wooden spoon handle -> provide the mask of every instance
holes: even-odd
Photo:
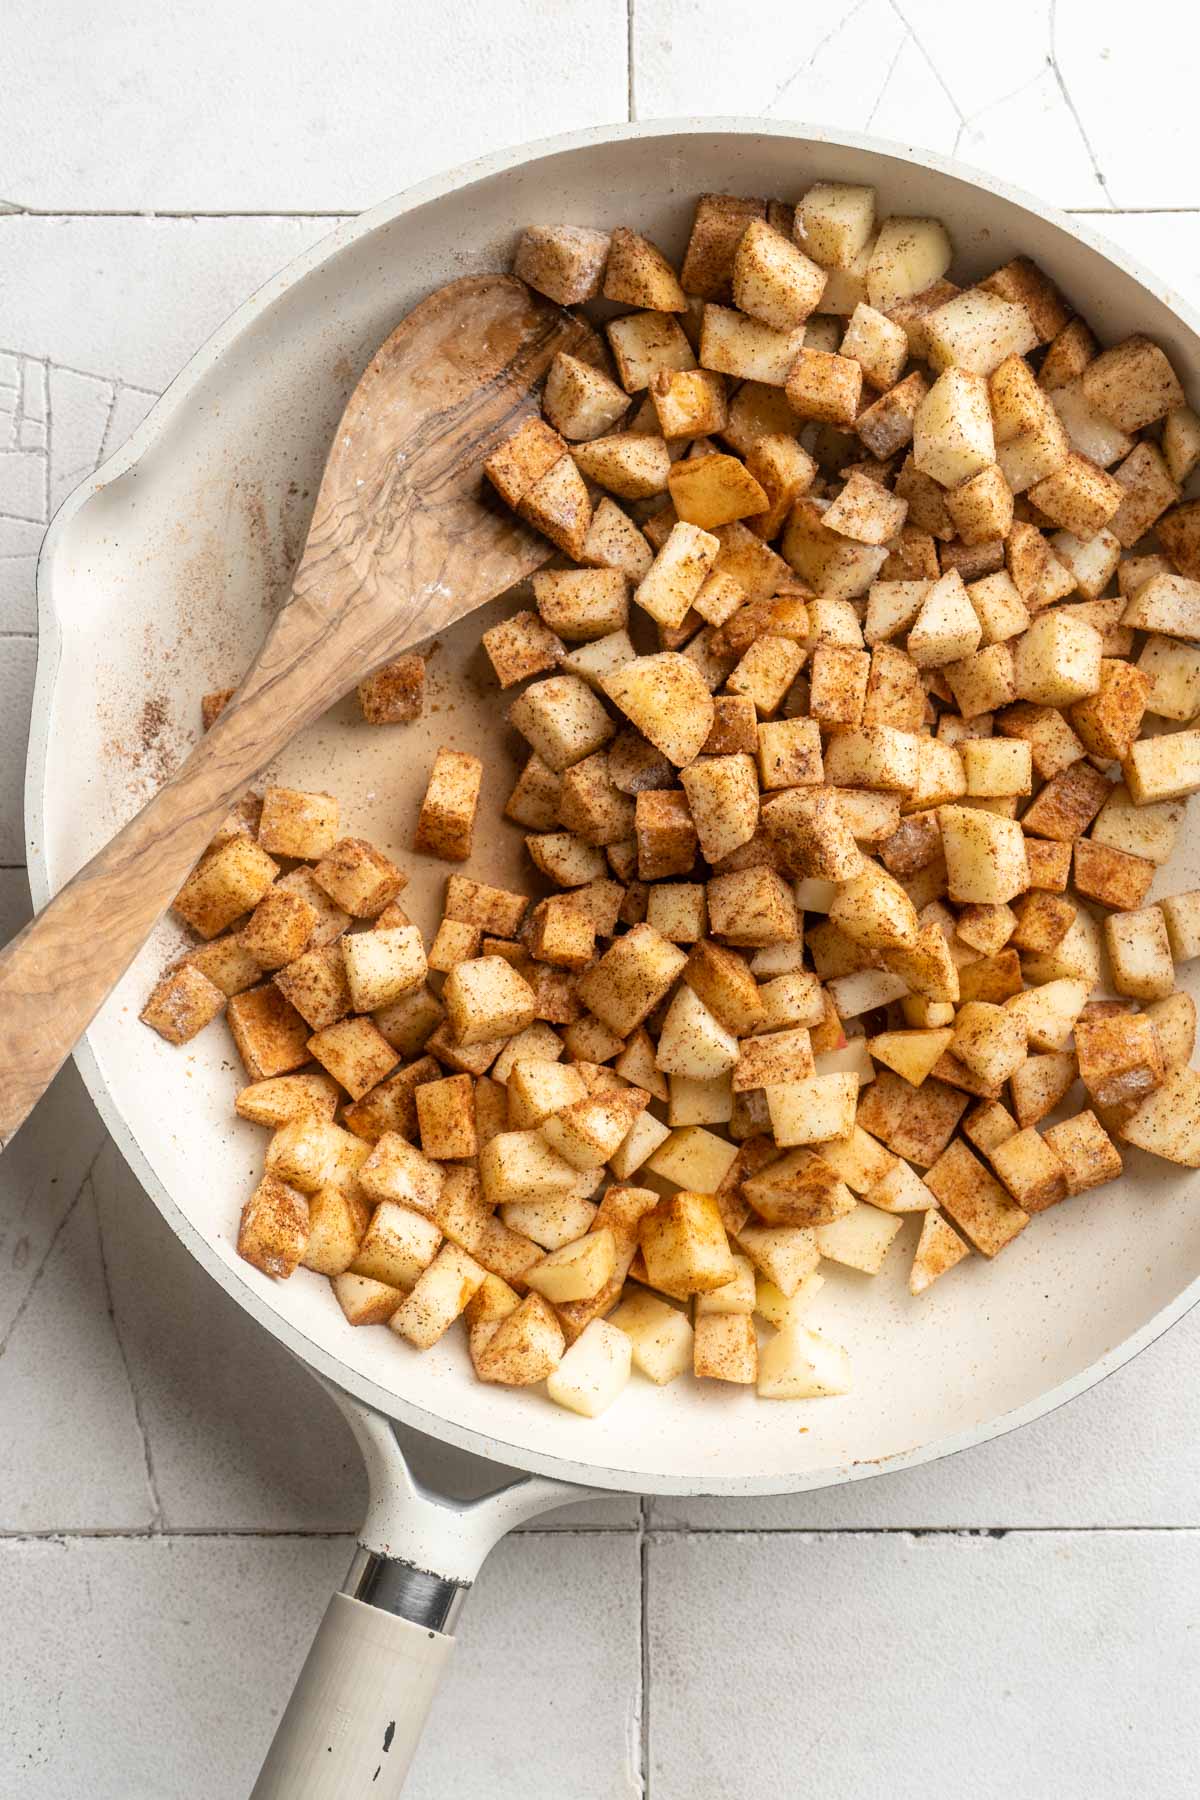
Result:
[[[282,613],[244,684],[175,775],[0,953],[0,1147],[6,1145],[53,1078],[168,906],[236,798],[291,737],[336,698],[336,682],[347,679],[339,668],[313,679],[309,651],[319,640],[323,627],[315,611],[295,602]]]
[[[480,466],[534,405],[531,393],[559,349],[575,350],[591,341],[591,330],[509,277],[476,276],[451,283],[419,304],[386,340],[357,386],[334,438],[294,587],[245,682],[176,775],[0,954],[0,1147],[6,1144],[46,1088],[173,898],[234,800],[292,737],[380,663],[529,574],[549,557],[550,544],[481,495]]]

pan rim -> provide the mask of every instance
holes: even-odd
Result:
[[[101,489],[136,465],[242,333],[290,287],[354,242],[408,212],[501,173],[560,154],[624,141],[695,136],[779,137],[889,157],[972,185],[1042,219],[1097,253],[1158,297],[1199,338],[1200,316],[1133,257],[1072,217],[1003,181],[958,160],[878,138],[792,122],[739,117],[646,120],[587,128],[491,153],[421,182],[333,229],[243,301],[181,369],[129,440],[63,501],[43,540],[37,567],[38,651],[26,771],[25,808],[28,873],[35,908],[52,897],[44,852],[49,722],[65,631],[54,597],[54,558],[70,524]],[[85,1036],[73,1059],[119,1152],[175,1233],[210,1276],[248,1313],[315,1373],[385,1416],[469,1452],[574,1485],[607,1490],[670,1495],[748,1496],[806,1492],[921,1465],[986,1442],[1053,1412],[1130,1361],[1200,1302],[1200,1276],[1102,1357],[1018,1408],[900,1453],[794,1474],[697,1476],[652,1474],[550,1455],[453,1423],[381,1387],[334,1357],[261,1299],[185,1216],[122,1115]]]

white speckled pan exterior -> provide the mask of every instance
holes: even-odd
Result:
[[[815,177],[874,182],[884,211],[940,214],[951,228],[961,270],[980,274],[1020,250],[1037,258],[1108,340],[1143,329],[1162,342],[1194,396],[1200,395],[1200,323],[1149,275],[1087,231],[994,181],[903,147],[749,119],[615,126],[491,157],[417,188],[337,232],[254,295],[189,364],[126,447],[66,502],[47,537],[39,571],[41,645],[27,785],[28,854],[35,901],[41,905],[144,799],[197,729],[200,694],[237,678],[281,596],[303,536],[329,433],[362,366],[396,320],[429,289],[460,273],[507,266],[517,231],[527,222],[636,223],[673,253],[682,250],[696,194],[716,190],[795,197]],[[537,1397],[476,1384],[459,1340],[419,1357],[382,1330],[351,1330],[324,1280],[304,1271],[277,1285],[236,1258],[237,1214],[261,1160],[263,1133],[231,1113],[241,1071],[222,1026],[176,1051],[135,1022],[144,993],[180,937],[165,922],[94,1024],[78,1060],[113,1136],[163,1214],[222,1287],[316,1370],[387,1414],[483,1455],[570,1481],[667,1493],[761,1493],[817,1487],[932,1458],[1004,1431],[1056,1406],[1128,1359],[1200,1298],[1200,1218],[1194,1176],[1129,1152],[1125,1181],[1040,1217],[994,1266],[974,1257],[917,1303],[906,1292],[911,1221],[876,1281],[830,1269],[812,1323],[851,1349],[857,1385],[848,1398],[803,1404],[759,1403],[751,1393],[680,1382],[663,1391],[637,1381],[603,1420],[588,1423]],[[379,840],[413,875],[404,901],[426,930],[434,924],[447,867],[407,853],[417,798],[439,742],[481,751],[487,766],[481,819],[496,819],[514,769],[503,704],[478,650],[478,616],[446,635],[430,660],[431,707],[416,727],[371,732],[345,703],[293,745],[277,767],[281,780],[336,790],[350,828]],[[519,880],[520,833],[483,828],[469,874]],[[1167,886],[1200,883],[1200,856],[1185,837]]]

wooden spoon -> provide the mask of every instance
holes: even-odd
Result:
[[[481,476],[482,461],[537,406],[533,390],[560,349],[590,354],[591,328],[505,275],[461,278],[429,296],[404,319],[375,356],[349,400],[331,447],[292,591],[241,686],[173,778],[0,954],[0,1145],[6,1144],[48,1085],[173,898],[234,801],[291,738],[375,668],[501,593],[547,561],[553,548],[494,500]]]

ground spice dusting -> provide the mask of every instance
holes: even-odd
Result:
[[[150,753],[155,747],[168,722],[166,702],[160,695],[146,699],[143,706],[139,729],[140,744],[143,753]]]
[[[175,758],[167,739],[170,730],[171,718],[167,699],[161,695],[152,695],[145,700],[135,727],[135,746],[130,760],[138,771],[152,776],[157,784],[165,782],[174,771]]]

